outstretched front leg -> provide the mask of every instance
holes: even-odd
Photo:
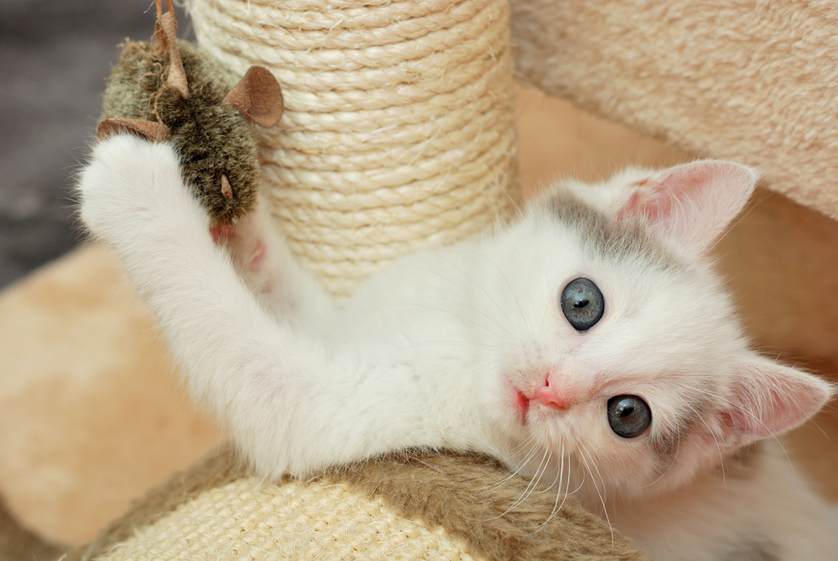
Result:
[[[262,475],[275,477],[287,472],[297,475],[404,447],[421,446],[465,448],[470,436],[436,428],[432,422],[435,403],[424,403],[422,393],[412,388],[416,375],[402,357],[381,351],[340,354],[269,315],[237,275],[227,254],[208,236],[209,219],[182,182],[176,152],[167,144],[155,144],[127,135],[116,135],[98,145],[80,180],[81,216],[91,231],[115,247],[128,274],[157,315],[172,351],[182,365],[191,396],[208,406],[226,423],[236,443]]]
[[[276,316],[287,320],[294,324],[311,328],[321,325],[333,318],[336,310],[336,303],[324,289],[315,275],[303,268],[291,252],[284,235],[276,226],[270,214],[269,204],[264,195],[260,195],[255,208],[237,221],[235,225],[211,225],[210,232],[214,241],[228,250],[237,271],[257,298],[271,309]]]

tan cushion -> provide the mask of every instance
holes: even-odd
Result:
[[[94,543],[70,553],[68,561],[89,560],[110,561],[278,559],[283,560],[335,559],[365,561],[445,559],[467,561],[554,561],[643,560],[620,535],[612,533],[602,520],[570,501],[555,513],[556,493],[532,493],[518,507],[510,508],[528,489],[528,480],[513,476],[492,460],[470,455],[406,454],[354,466],[305,482],[288,480],[275,484],[249,477],[230,450],[225,448],[188,472],[177,477],[148,496],[102,534]]]

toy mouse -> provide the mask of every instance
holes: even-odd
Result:
[[[154,32],[150,42],[125,41],[119,58],[112,70],[104,96],[103,117],[97,127],[97,137],[103,139],[117,132],[131,132],[149,140],[171,142],[179,156],[183,177],[216,223],[231,223],[251,209],[255,203],[258,166],[255,138],[251,123],[265,127],[276,126],[283,112],[283,100],[280,85],[268,69],[253,65],[236,84],[236,77],[216,62],[209,53],[194,44],[176,39],[176,19],[171,0],[164,14],[161,0],[156,0],[156,19]]]

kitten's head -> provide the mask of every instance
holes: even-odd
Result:
[[[757,176],[753,170],[735,163],[700,160],[661,171],[630,169],[597,186],[563,182],[532,202],[524,218],[499,243],[508,244],[501,274],[486,273],[492,298],[486,298],[485,348],[497,350],[492,359],[500,374],[484,396],[505,450],[519,444],[518,453],[509,452],[507,461],[520,465],[531,454],[525,471],[533,472],[546,457],[557,467],[562,457],[575,470],[574,485],[588,472],[586,490],[627,497],[678,487],[743,447],[794,428],[816,413],[831,395],[828,383],[760,356],[749,350],[728,291],[712,270],[707,253],[750,198]]]

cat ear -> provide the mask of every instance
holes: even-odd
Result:
[[[170,131],[168,127],[161,123],[142,119],[120,118],[106,118],[98,123],[96,131],[98,139],[102,140],[114,134],[122,132],[129,132],[151,141],[156,142],[167,140],[170,136]]]
[[[283,98],[281,88],[273,74],[266,68],[259,66],[251,66],[242,78],[226,96],[224,102],[228,103],[234,107],[247,119],[263,127],[270,127],[276,125],[279,121],[283,112]]]
[[[781,434],[797,427],[813,416],[826,404],[834,391],[831,385],[816,377],[750,353],[737,371],[730,397],[720,413],[719,422],[723,444],[732,448],[746,445],[755,441]]]
[[[737,163],[718,160],[703,160],[675,166],[645,179],[635,182],[626,203],[617,215],[618,220],[630,217],[644,217],[658,235],[690,255],[699,255],[708,251],[747,202],[752,193],[758,177],[756,170]]]

